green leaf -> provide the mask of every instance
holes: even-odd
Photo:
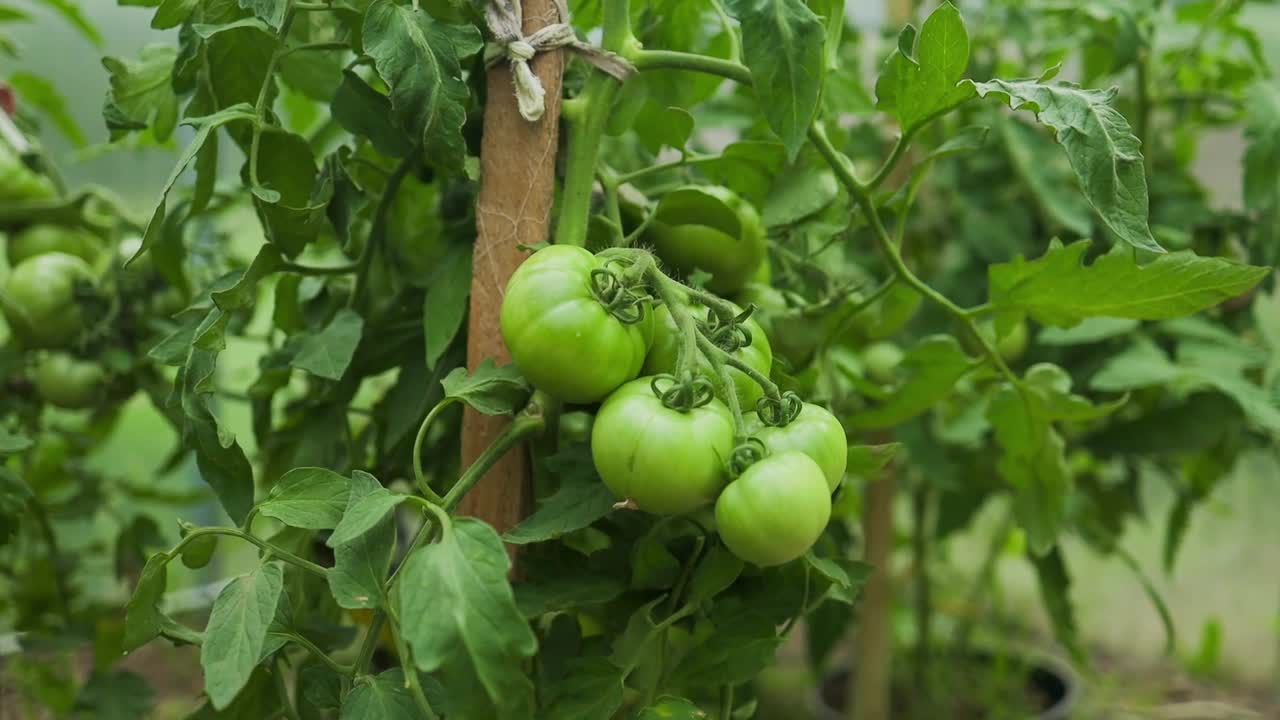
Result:
[[[208,83],[212,88],[216,107],[222,108],[241,103],[255,104],[264,84],[267,83],[267,100],[269,108],[277,93],[274,80],[268,79],[266,74],[277,45],[276,38],[253,27],[241,26],[217,33],[205,42],[203,56],[207,66]],[[250,16],[231,0],[203,3],[201,18],[207,25],[229,25]],[[247,150],[247,137],[239,139]]]
[[[386,518],[396,506],[408,499],[408,496],[390,492],[380,485],[376,479],[366,473],[358,472],[353,474],[350,499],[342,519],[326,542],[329,547],[336,548],[353,541],[372,530]]]
[[[1129,335],[1139,327],[1139,321],[1125,318],[1094,317],[1085,319],[1071,328],[1046,327],[1036,337],[1036,344],[1052,346],[1069,346],[1089,344]]]
[[[332,593],[339,606],[350,609],[383,607],[384,601],[383,585],[389,572],[392,552],[395,547],[396,532],[395,523],[384,520],[375,524],[372,529],[334,548],[335,563],[326,576]],[[381,484],[365,473],[356,470],[351,481],[347,508],[355,507],[365,496],[382,491]]]
[[[31,439],[21,434],[15,434],[6,428],[0,426],[0,456],[18,453],[27,449],[33,444]]]
[[[296,356],[289,362],[292,366],[322,378],[333,380],[341,379],[349,366],[363,333],[363,318],[351,309],[344,308],[338,311],[328,325],[321,332],[305,336],[299,344]]]
[[[251,187],[254,197],[254,205],[268,240],[280,248],[286,255],[295,256],[317,237],[323,225],[328,198],[314,198],[313,193],[319,173],[314,155],[309,143],[299,135],[275,129],[267,129],[261,136],[258,160],[258,185]],[[243,172],[246,183],[250,182],[249,166],[247,161]]]
[[[373,58],[377,72],[390,88],[390,99],[395,119],[423,147],[425,156],[441,166],[452,169],[461,168],[467,150],[460,131],[465,121],[469,91],[462,77],[460,59],[474,54],[482,48],[481,34],[472,26],[447,24],[433,18],[423,10],[389,0],[375,0],[366,11],[363,29],[364,51]]]
[[[284,17],[288,0],[239,0],[240,7],[251,10],[256,17],[264,22],[274,30],[279,30]]]
[[[878,472],[891,462],[901,447],[901,443],[889,443],[878,445],[850,445],[848,449],[846,469],[846,474],[857,477],[869,477]]]
[[[237,524],[244,520],[254,501],[254,486],[253,469],[233,435],[220,425],[208,407],[208,396],[214,392],[213,384],[216,350],[203,347],[202,343],[224,344],[222,333],[227,316],[211,310],[208,337],[203,339],[198,329],[187,365],[181,371],[175,385],[178,390],[185,421],[183,430],[184,446],[194,449],[200,475],[213,489],[228,516]]]
[[[221,33],[244,28],[249,28],[270,36],[274,36],[272,29],[260,19],[250,17],[223,24],[213,24],[197,23],[192,26],[193,31],[202,38],[207,40]]]
[[[502,536],[505,543],[519,545],[547,541],[586,527],[608,514],[613,509],[616,499],[608,488],[593,474],[585,475],[568,475],[563,478],[559,489],[540,503],[536,511]]]
[[[116,670],[108,672],[95,672],[80,689],[75,699],[72,717],[76,719],[89,718],[96,720],[134,720],[151,716],[155,691],[143,676],[130,671]]]
[[[284,474],[271,489],[268,499],[258,505],[259,514],[276,519],[292,527],[311,529],[333,529],[341,521],[348,504],[351,482],[343,476],[323,468],[305,467],[292,469]]]
[[[710,600],[730,587],[739,576],[744,568],[744,562],[720,544],[716,544],[702,557],[690,578],[688,594],[689,602],[703,603]]]
[[[339,720],[418,720],[422,715],[407,687],[403,672],[399,667],[384,672],[376,676],[366,676],[359,679],[343,702],[339,716]]]
[[[214,283],[210,290],[210,296],[216,306],[226,312],[230,312],[250,306],[256,299],[257,285],[263,278],[285,267],[284,259],[279,250],[271,245],[263,244],[249,267],[240,273],[225,276]]]
[[[214,707],[220,709],[227,707],[246,684],[261,658],[268,629],[275,615],[283,586],[283,572],[279,563],[266,563],[247,574],[233,579],[219,594],[212,606],[201,652],[201,665],[204,671],[206,692]]]
[[[109,76],[109,88],[103,111],[112,142],[131,131],[150,128],[156,139],[163,142],[170,137],[177,122],[178,102],[173,90],[171,80],[177,53],[175,47],[164,45],[149,45],[141,49],[138,60],[126,60],[106,56],[101,61]]]
[[[1162,255],[1146,265],[1137,265],[1133,252],[1118,247],[1086,266],[1082,261],[1090,241],[1080,241],[1064,247],[1054,240],[1044,256],[1032,261],[1019,258],[989,267],[990,300],[995,310],[1023,311],[1042,324],[1069,327],[1087,318],[1100,316],[1148,320],[1168,319],[1188,315],[1213,306],[1253,287],[1269,273],[1267,268],[1239,264],[1219,258],[1200,257],[1189,251]]]
[[[1280,92],[1273,82],[1261,82],[1252,87],[1248,95],[1248,122],[1245,129],[1245,136],[1248,142],[1244,156],[1244,198],[1246,207],[1253,210],[1260,210],[1275,207],[1280,201]]]
[[[1000,387],[991,398],[987,411],[987,418],[1003,451],[997,464],[1001,477],[1012,486],[1014,493],[1014,513],[1025,530],[1030,548],[1039,556],[1053,549],[1066,516],[1067,500],[1072,488],[1072,478],[1066,462],[1064,442],[1051,423],[1052,417],[1039,394],[1005,384]]]
[[[705,687],[746,682],[773,663],[780,641],[773,620],[765,615],[735,603],[727,606],[718,604],[712,614],[714,630],[704,642],[691,649],[676,668],[673,677],[679,677],[682,683],[690,687]]]
[[[547,582],[527,582],[518,584],[513,588],[517,605],[525,618],[535,618],[546,613],[573,609],[601,604],[617,598],[627,588],[622,582],[613,577],[580,573],[572,573]]]
[[[622,704],[624,671],[600,658],[577,658],[569,663],[565,679],[555,687],[553,696],[544,714],[538,716],[543,720],[594,720],[613,717]]]
[[[692,133],[694,126],[694,118],[687,110],[677,107],[665,107],[649,99],[642,107],[635,119],[634,128],[641,143],[650,153],[656,155],[665,147],[683,151]]]
[[[686,699],[672,696],[663,696],[656,699],[655,703],[643,709],[636,720],[704,720],[708,717],[707,713],[698,708],[694,703]]]
[[[460,400],[479,412],[488,415],[511,414],[523,407],[532,391],[531,386],[519,373],[514,365],[496,366],[492,358],[485,358],[470,376],[464,367],[455,368],[442,382],[447,397]]]
[[[1061,549],[1055,549],[1042,556],[1031,556],[1029,560],[1035,568],[1042,601],[1051,619],[1055,635],[1060,643],[1069,651],[1078,664],[1087,664],[1079,638],[1074,608],[1070,595],[1071,581]]]
[[[440,263],[433,275],[433,281],[428,286],[423,305],[423,318],[427,368],[434,368],[460,330],[467,311],[472,275],[472,247],[468,245],[457,245]]]
[[[368,138],[378,152],[390,157],[403,158],[412,148],[412,144],[405,131],[395,124],[390,100],[372,87],[353,71],[348,69],[343,71],[343,77],[330,105],[333,118],[346,130],[354,135]]]
[[[750,70],[758,103],[769,124],[781,139],[789,158],[794,159],[805,142],[809,129],[817,114],[825,69],[824,46],[826,30],[820,18],[812,12],[802,0],[727,0],[727,8],[740,22],[743,41],[743,59]]]
[[[511,564],[499,536],[491,527],[477,520],[463,518],[445,527],[439,540],[414,552],[406,561],[397,590],[400,617],[414,619],[401,628],[419,669],[427,673],[438,672],[445,687],[452,687],[451,677],[474,678],[496,711],[496,719],[527,717],[532,713],[533,685],[521,669],[524,660],[536,652],[537,640],[516,606],[507,576]]]
[[[79,3],[74,0],[36,0],[40,3],[48,7],[60,15],[69,23],[85,38],[97,48],[101,47],[104,39],[98,30],[85,16]]]
[[[126,606],[126,614],[122,650],[127,653],[149,642],[160,634],[167,618],[159,609],[166,587],[168,557],[166,553],[154,553],[148,558],[132,595]]]
[[[1005,119],[998,125],[1007,156],[1048,219],[1079,237],[1088,237],[1091,233],[1093,215],[1088,202],[1078,191],[1069,166],[1064,158],[1040,129],[1014,119]]]
[[[901,379],[890,396],[877,406],[859,412],[844,420],[845,427],[852,429],[869,429],[891,427],[922,413],[951,392],[955,382],[969,370],[973,362],[965,353],[956,339],[949,335],[934,335],[923,339],[906,354],[897,369]]]
[[[168,29],[180,26],[186,21],[201,0],[163,0],[163,2],[153,3],[157,5],[157,9],[151,20],[151,28],[156,29]]]
[[[1050,84],[1036,80],[1011,81],[994,80],[973,85],[981,97],[993,95],[1006,99],[1014,110],[1031,110],[1041,123],[1053,129],[1079,181],[1081,190],[1108,228],[1129,245],[1157,253],[1165,252],[1152,236],[1148,223],[1148,191],[1140,144],[1124,117],[1111,106],[1117,91],[1086,90],[1066,83]]]
[[[972,97],[975,92],[970,84],[960,84],[969,59],[969,38],[959,11],[949,2],[944,2],[926,20],[917,38],[907,31],[900,38],[899,47],[888,57],[876,83],[877,108],[896,116],[904,133],[912,132],[933,118],[948,111]],[[915,56],[908,52],[913,41],[915,45]]]
[[[196,129],[195,135],[179,157],[178,161],[163,188],[155,210],[146,227],[142,246],[128,262],[132,263],[139,256],[151,248],[160,238],[165,219],[168,194],[186,169],[195,158],[211,134],[219,127],[238,120],[252,120],[256,118],[251,105],[235,105],[212,115],[184,120],[183,125],[193,125]]]
[[[772,228],[794,224],[830,206],[839,194],[839,186],[831,170],[812,167],[808,163],[799,162],[790,166],[777,176],[776,180],[761,208],[761,218],[767,227]]]
[[[77,148],[85,146],[86,141],[84,135],[77,122],[67,106],[64,98],[52,84],[40,76],[24,71],[17,71],[8,75],[6,81],[17,93],[23,104],[37,109],[49,118],[63,135]]]
[[[738,141],[727,146],[715,161],[703,164],[702,169],[715,181],[725,185],[758,205],[765,201],[774,185],[774,181],[787,162],[787,150],[781,143],[769,141]]]

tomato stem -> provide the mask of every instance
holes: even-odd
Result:
[[[495,464],[512,448],[522,442],[527,438],[540,433],[546,429],[546,419],[539,412],[535,414],[522,414],[506,427],[464,473],[443,498],[440,506],[447,512],[452,512],[466,495],[487,472]]]

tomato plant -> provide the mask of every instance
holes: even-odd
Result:
[[[200,658],[199,717],[647,720],[657,717],[750,718],[761,706],[757,681],[798,627],[814,674],[827,674],[853,631],[856,717],[885,720],[895,643],[862,642],[901,626],[894,602],[913,601],[907,678],[932,678],[975,653],[968,641],[1007,549],[1034,574],[1059,645],[1087,665],[1064,540],[1085,545],[1137,572],[1163,622],[1169,617],[1144,565],[1125,552],[1126,529],[1152,520],[1139,488],[1156,477],[1171,495],[1164,559],[1171,568],[1192,516],[1246,451],[1268,452],[1280,431],[1280,309],[1271,269],[1280,254],[1280,99],[1242,2],[1115,3],[927,2],[888,29],[854,25],[834,0],[415,2],[408,0],[130,0],[125,22],[149,25],[146,48],[88,64],[109,84],[97,133],[81,128],[51,81],[6,70],[0,126],[0,222],[8,265],[0,289],[7,334],[0,345],[0,626],[49,649],[93,644],[89,675],[34,672],[19,694],[67,716],[146,717],[150,682],[116,660],[170,642]],[[57,169],[59,159],[156,157],[172,148],[173,169],[139,208]],[[1243,138],[1239,208],[1217,203],[1192,162],[1225,129]],[[982,530],[997,525],[972,592],[937,603],[955,537]],[[942,717],[962,703],[924,682],[910,694],[912,717]],[[45,2],[96,47],[102,38],[78,2]],[[182,582],[212,583],[208,607],[185,614],[173,602]],[[119,445],[136,455],[157,455],[152,473],[123,466]],[[30,19],[0,10],[3,27]]]

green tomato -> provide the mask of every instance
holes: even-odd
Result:
[[[561,414],[559,418],[559,435],[561,442],[580,443],[589,441],[594,420],[590,413],[581,411],[572,411]]]
[[[106,373],[98,363],[78,359],[62,352],[53,352],[40,358],[32,374],[32,381],[40,397],[49,404],[66,409],[81,409],[92,407],[102,397]]]
[[[673,191],[664,197],[654,212],[654,218],[644,234],[645,239],[655,247],[660,257],[678,271],[685,273],[701,270],[713,276],[706,287],[722,295],[732,294],[742,288],[758,271],[766,256],[767,248],[763,223],[754,207],[731,191],[723,187],[686,186]]]
[[[59,252],[78,257],[91,265],[101,256],[102,241],[96,236],[82,229],[48,224],[38,224],[30,226],[12,237],[7,249],[7,255],[10,265],[15,267],[27,259],[51,252]]]
[[[51,252],[30,258],[13,269],[0,292],[0,306],[15,336],[31,348],[55,348],[68,346],[83,330],[82,314],[76,296],[77,283],[93,283],[92,269],[80,258],[60,252]]]
[[[588,251],[580,247],[552,245],[535,253],[516,270],[508,284],[501,309],[500,330],[518,369],[540,390],[569,403],[589,403],[599,401],[620,385],[638,376],[653,335],[653,312],[647,301],[640,306],[641,321],[627,325],[611,314],[592,291],[591,272],[604,264]]]
[[[4,142],[0,139],[0,201],[11,202],[26,202],[53,199],[58,193],[50,179],[34,172],[24,164],[19,156]]]
[[[780,565],[803,555],[817,540],[826,526],[831,512],[829,488],[821,467],[806,454],[795,450],[770,456],[752,465],[724,489],[716,503],[716,519],[719,533],[727,548],[743,560],[762,566]]]
[[[896,370],[904,358],[904,352],[895,344],[885,341],[872,343],[862,350],[862,360],[868,375],[872,380],[884,384],[888,384],[896,381]]]
[[[208,565],[217,547],[217,535],[202,535],[189,542],[183,549],[181,553],[181,560],[184,566],[191,569],[199,569]]]
[[[760,440],[771,454],[779,454],[791,451],[798,451],[804,453],[816,462],[823,472],[829,491],[834,492],[843,479],[848,457],[848,443],[843,426],[833,414],[819,405],[804,402],[800,414],[784,427],[765,426],[755,412],[745,416],[748,432]]]
[[[674,318],[666,306],[662,305],[654,310],[655,328],[653,343],[643,367],[643,372],[648,375],[674,373],[677,368],[678,354],[682,339]],[[766,377],[770,374],[773,356],[768,336],[762,327],[749,317],[744,325],[751,333],[751,344],[734,351],[733,355],[750,367]],[[735,368],[730,368],[730,374],[733,380],[741,408],[745,411],[754,408],[764,393],[763,389],[745,373]],[[695,320],[705,320],[710,314],[710,310],[700,305],[686,305],[686,309],[693,313]],[[712,367],[703,356],[699,354],[699,372],[710,378],[713,374]]]
[[[717,399],[685,413],[667,408],[651,389],[651,377],[641,377],[618,388],[601,406],[593,426],[591,440],[594,464],[604,483],[620,498],[630,498],[641,510],[663,514],[680,514],[690,512],[713,501],[727,480],[726,463],[732,451],[735,437],[734,420],[727,407]]]
[[[65,435],[55,432],[45,432],[40,434],[31,452],[24,478],[37,492],[47,492],[61,488],[71,479],[64,467],[74,454],[74,448]]]

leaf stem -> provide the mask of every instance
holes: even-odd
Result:
[[[731,684],[727,684],[721,687],[720,696],[720,705],[719,720],[730,720],[732,714],[734,699],[734,686]]]
[[[438,716],[431,707],[422,688],[415,663],[412,658],[412,653],[403,638],[399,618],[392,612],[391,616],[393,627],[393,635],[399,655],[401,656],[406,684],[410,691],[423,716],[427,720],[438,720]]]
[[[249,158],[249,170],[251,186],[255,188],[261,187],[258,176],[258,159],[262,129],[265,123],[266,104],[273,82],[275,69],[280,59],[287,54],[286,38],[295,16],[294,0],[286,0],[285,11],[275,39],[276,45],[268,62],[264,78],[254,105],[254,120],[251,138]]]
[[[301,720],[300,716],[293,700],[290,696],[286,680],[286,672],[285,661],[283,657],[277,657],[272,675],[275,687],[285,716],[291,720]]]
[[[620,174],[614,179],[619,185],[633,182],[639,179],[655,174],[678,168],[703,164],[718,161],[722,157],[718,155],[708,154],[704,155],[684,155],[679,159],[652,165],[627,173]]]
[[[878,188],[893,170],[909,145],[920,125],[918,125],[899,135],[888,156],[872,178],[865,185],[868,191],[873,191]]]
[[[304,636],[295,632],[286,633],[290,640],[301,646],[311,654],[326,665],[339,674],[347,676],[353,675],[355,671],[355,665],[346,665],[339,663]]]
[[[526,439],[543,431],[547,424],[542,414],[521,414],[501,432],[464,473],[442,499],[441,506],[446,512],[453,512],[464,497],[487,472],[496,463],[511,449]]]
[[[290,262],[285,262],[280,268],[281,271],[313,276],[340,275],[356,272],[360,267],[356,264],[348,264],[333,266],[311,266]]]
[[[422,495],[435,504],[443,504],[443,498],[434,491],[426,480],[422,465],[422,447],[429,428],[439,413],[457,401],[451,398],[444,398],[437,403],[422,421],[416,435],[413,447],[413,458],[412,465],[416,487]]]
[[[348,305],[353,308],[361,307],[368,288],[368,274],[376,249],[386,232],[387,219],[393,202],[404,179],[419,159],[419,149],[415,148],[400,161],[389,176],[375,211],[369,234],[356,262],[357,266],[355,284]]]
[[[327,577],[328,570],[322,566],[298,556],[240,529],[223,527],[202,527],[193,530],[180,540],[176,546],[167,553],[166,562],[178,556],[185,546],[196,538],[206,535],[221,535],[239,538],[269,552],[275,557],[285,562],[322,577]]]

